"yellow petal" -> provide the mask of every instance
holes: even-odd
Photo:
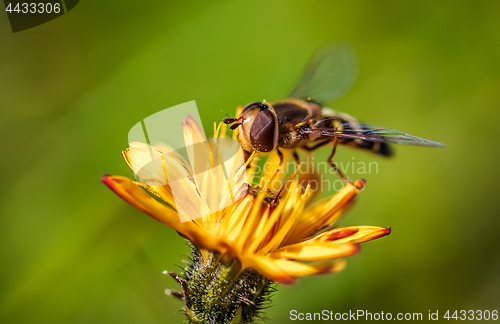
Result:
[[[164,153],[150,145],[138,142],[131,142],[126,150],[122,151],[122,154],[127,164],[132,170],[136,176],[136,179],[142,183],[149,185],[164,185],[168,184],[167,176],[164,172],[163,163],[161,158]]]
[[[194,220],[202,216],[202,212],[200,204],[201,202],[198,189],[191,176],[189,170],[183,168],[181,164],[169,154],[162,156],[165,166],[165,168],[168,172],[170,181],[169,185],[174,195],[176,208],[183,223],[184,222]]]
[[[160,185],[155,186],[143,184],[138,182],[135,183],[140,186],[150,193],[151,194],[156,197],[170,205],[175,209],[176,209],[176,205],[169,185],[164,186]]]
[[[207,236],[204,230],[192,222],[181,223],[177,212],[171,208],[157,201],[151,197],[138,185],[126,177],[105,175],[101,180],[105,184],[119,196],[138,209],[144,212],[154,218],[171,227],[198,246],[216,250],[216,244],[212,237]]]
[[[358,230],[358,229],[354,227],[347,228],[345,227],[340,227],[342,228],[337,228],[324,232],[313,237],[307,240],[307,242],[330,242],[338,240],[352,235],[359,231]]]
[[[252,209],[252,207],[255,203],[251,195],[246,195],[237,203],[228,207],[222,211],[223,218],[217,220],[217,232],[219,233],[219,237],[226,239],[230,237],[231,232],[235,232],[235,228],[240,222],[244,222],[248,211]],[[240,234],[238,229],[238,233],[235,233],[236,237]]]
[[[352,184],[348,184],[344,187],[332,197],[319,202],[305,209],[294,231],[288,240],[291,243],[297,242],[306,237],[312,235],[316,231],[333,222],[341,216],[350,206],[352,201],[360,190]]]
[[[354,227],[346,227],[341,229],[346,230],[356,230],[356,232],[349,236],[333,241],[336,243],[360,243],[368,241],[390,234],[392,228],[388,227],[362,226],[356,226]]]
[[[315,242],[311,243],[300,243],[284,247],[271,254],[275,258],[285,258],[294,260],[315,261],[346,257],[354,255],[359,251],[359,246],[352,244],[344,243],[346,244],[338,244],[327,242]]]
[[[188,115],[182,125],[183,132],[185,145],[188,146],[198,143],[207,142],[207,140],[204,131],[198,123],[192,116]]]
[[[295,277],[304,276],[308,276],[316,274],[319,272],[323,272],[324,269],[322,265],[318,266],[310,265],[298,262],[286,260],[275,260],[274,263],[285,272],[289,275]]]
[[[297,277],[300,277],[327,273],[334,273],[342,271],[346,265],[346,261],[343,259],[334,260],[327,263],[306,264],[298,262],[287,260],[273,259],[268,257],[248,256],[243,257],[245,266],[250,267],[254,269],[271,280],[284,284],[289,284],[294,283]]]
[[[285,206],[281,212],[279,218],[276,223],[272,238],[267,244],[260,248],[259,254],[265,254],[278,248],[283,243],[284,239],[295,225],[298,218],[304,207],[305,201],[304,199],[300,199],[302,188],[297,188],[297,184],[294,180],[291,184],[292,189],[289,191],[280,203]]]
[[[248,252],[256,252],[256,250],[261,244],[266,242],[270,235],[272,240],[272,234],[277,223],[282,214],[282,211],[285,205],[286,204],[280,203],[277,207],[273,209],[268,219],[261,218],[259,223],[254,233],[249,237],[250,244],[248,248]],[[264,199],[266,195],[266,188],[263,188],[259,194],[257,199],[256,204],[261,204]],[[253,215],[250,217],[255,217],[258,215]]]
[[[249,257],[243,256],[239,259],[245,267],[251,268],[255,270],[261,274],[274,281],[284,284],[290,284],[294,282],[295,278],[287,273],[288,272],[277,264],[276,260],[266,257],[261,257],[252,255]]]
[[[201,172],[205,172],[213,167],[213,163],[211,155],[211,150],[206,137],[200,125],[191,116],[187,116],[185,121],[182,124],[185,147],[190,163],[193,174],[197,174]]]
[[[346,266],[347,262],[343,259],[339,259],[328,262],[316,263],[310,264],[306,264],[298,262],[285,260],[276,260],[277,265],[283,269],[288,275],[295,277],[300,277],[320,274],[327,273],[336,273],[342,271]]]
[[[238,242],[238,244],[242,246],[240,250],[245,251],[244,249],[247,248],[250,243],[251,242],[247,239],[256,232],[259,224],[261,220],[266,221],[269,217],[271,211],[271,206],[263,206],[260,208],[256,208],[252,209],[251,213],[248,218],[246,223],[241,232]],[[261,204],[259,197],[257,203]]]
[[[156,146],[152,146],[144,143],[136,142],[131,142],[126,150],[122,151],[122,155],[128,165],[136,175],[137,179],[144,188],[154,195],[171,205],[175,207],[175,204],[169,184],[164,162],[162,158],[165,152],[169,152],[168,156],[172,159],[177,159],[179,168],[186,170],[187,165],[169,146],[162,145],[163,151]],[[175,170],[169,169],[169,172],[175,172]]]
[[[137,142],[131,142],[126,150],[122,151],[122,155],[130,169],[136,173],[145,166],[149,163],[157,158],[162,156],[164,153],[157,148],[145,143]]]

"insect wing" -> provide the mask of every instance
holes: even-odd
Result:
[[[337,129],[329,128],[313,128],[303,129],[302,132],[308,134],[313,134],[317,135],[335,137],[339,139],[360,139],[365,141],[391,143],[395,144],[419,146],[444,147],[443,144],[412,135],[396,130],[382,127],[359,123],[353,124],[349,123],[345,123],[340,125]]]
[[[333,44],[322,49],[315,54],[309,63],[293,89],[289,93],[288,97],[300,99],[305,99],[309,97],[318,102],[322,102],[340,97],[350,89],[357,75],[356,57],[353,49],[347,45],[341,44]]]

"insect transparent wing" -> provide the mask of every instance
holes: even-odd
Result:
[[[340,97],[348,91],[354,82],[357,74],[357,69],[354,49],[345,44],[331,44],[317,52],[311,59],[296,85],[289,93],[288,97],[300,99],[305,99],[309,97],[318,102],[322,102]]]
[[[354,124],[346,123],[337,128],[338,130],[331,128],[316,128],[304,129],[303,132],[309,134],[314,134],[318,135],[336,137],[340,139],[359,139],[367,141],[376,142],[392,143],[395,144],[420,146],[443,147],[443,144],[412,135],[396,130],[382,127],[359,123]],[[352,126],[356,126],[355,130]]]

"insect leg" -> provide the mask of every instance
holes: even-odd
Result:
[[[300,169],[301,165],[300,157],[298,155],[296,151],[294,151],[293,154],[294,159],[297,165],[296,169],[293,172],[288,178],[283,185],[280,190],[277,194],[274,200],[276,203],[281,193],[291,179],[295,176],[296,172]]]
[[[332,142],[332,140],[330,139],[328,139],[315,145],[311,147],[305,146],[301,147],[307,151],[313,151],[327,144]]]
[[[348,177],[343,174],[336,163],[332,161],[333,158],[335,154],[338,142],[338,138],[335,138],[333,141],[334,144],[331,152],[327,159],[328,164],[332,167],[337,174],[347,183],[349,183],[356,187],[356,186],[353,182],[348,179]]]

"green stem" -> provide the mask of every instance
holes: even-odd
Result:
[[[228,258],[217,253],[209,252],[209,258],[204,262],[201,254],[196,247],[193,247],[193,255],[185,270],[183,281],[187,284],[187,289],[184,289],[185,313],[190,323],[217,323],[235,324],[252,323],[262,315],[262,311],[270,305],[270,295],[276,290],[273,282],[251,269],[243,269],[239,261],[234,258]]]

